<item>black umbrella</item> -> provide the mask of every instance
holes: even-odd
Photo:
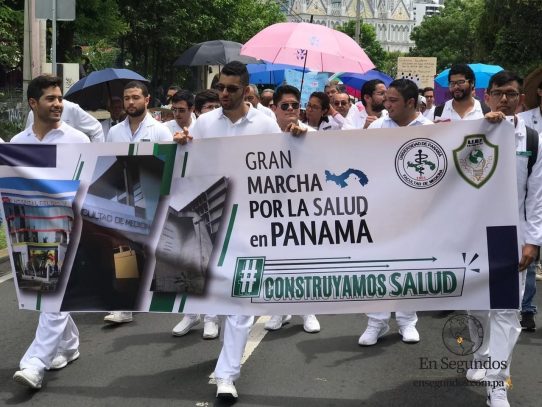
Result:
[[[254,58],[246,56],[241,56],[239,53],[243,44],[235,42],[222,40],[214,40],[200,43],[195,45],[183,52],[179,58],[174,63],[175,66],[190,66],[213,65],[224,65],[231,61],[236,60],[246,64],[260,63],[260,61]]]

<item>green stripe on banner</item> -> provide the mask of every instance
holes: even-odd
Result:
[[[79,169],[75,178],[75,180],[79,180],[80,175],[82,171],[84,165],[84,161],[81,161]]]
[[[134,150],[135,144],[130,144],[129,147],[128,155],[130,156],[134,154]]]
[[[150,312],[173,312],[173,308],[175,300],[176,294],[174,293],[153,293],[152,300],[149,309]]]
[[[38,312],[41,308],[41,293],[39,292],[38,291],[37,296],[36,309]]]
[[[77,170],[79,166],[79,164],[81,160],[82,155],[80,154],[77,164],[75,169],[74,174],[72,178],[72,180],[76,180],[78,178],[74,178],[76,177]]]
[[[228,247],[232,232],[234,223],[235,221],[238,204],[234,204],[232,208],[232,212],[231,213],[227,231],[222,250],[218,264],[218,267],[222,267]]]
[[[181,302],[179,307],[178,312],[181,313],[184,311],[184,308],[187,296],[185,293],[183,296],[182,294]]]
[[[185,176],[185,172],[187,163],[188,156],[188,152],[185,152],[184,157],[182,170],[181,177],[183,177]]]
[[[173,170],[175,162],[175,158],[177,149],[177,144],[154,144],[153,155],[163,160],[165,163],[160,190],[160,195],[168,195],[170,191],[173,174]]]

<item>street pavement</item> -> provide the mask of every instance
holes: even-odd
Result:
[[[241,377],[236,383],[240,396],[235,406],[244,407],[264,406],[283,407],[417,406],[428,407],[485,406],[485,388],[467,385],[463,373],[445,367],[442,362],[471,360],[453,354],[443,345],[442,334],[448,316],[443,317],[437,312],[418,313],[421,343],[413,345],[402,344],[394,320],[390,332],[373,347],[360,347],[357,343],[360,332],[366,325],[366,317],[358,315],[327,315],[318,317],[323,328],[319,334],[307,334],[302,329],[302,318],[293,316],[292,322],[279,331],[269,333],[263,330],[263,319],[254,326]],[[46,373],[43,388],[37,392],[22,387],[11,380],[21,357],[33,338],[38,316],[36,312],[18,310],[12,279],[0,283],[1,314],[0,405],[41,406],[130,406],[221,406],[230,405],[214,399],[215,385],[210,383],[209,376],[213,370],[220,350],[220,340],[203,341],[201,326],[184,337],[173,337],[170,330],[180,319],[180,315],[160,314],[137,314],[132,323],[114,327],[103,325],[103,314],[93,313],[75,314],[74,318],[80,330],[81,358],[60,371]],[[536,407],[541,405],[542,387],[542,319],[539,331],[532,333],[522,333],[512,364],[512,387],[508,396],[512,406]],[[435,361],[437,369],[420,369],[428,360]]]

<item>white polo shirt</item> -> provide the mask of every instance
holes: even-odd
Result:
[[[373,122],[369,125],[368,129],[381,128],[394,128],[401,127],[392,119],[388,115],[381,117]],[[426,125],[435,124],[431,121],[418,112],[418,116],[411,122],[406,126],[413,126]]]
[[[101,123],[95,118],[84,110],[77,104],[64,99],[63,102],[63,109],[61,117],[61,120],[70,126],[86,134],[92,142],[104,142],[104,132]],[[27,118],[26,127],[27,129],[34,121],[33,113],[31,110]]]
[[[229,118],[224,115],[222,108],[218,108],[204,114],[199,117],[191,132],[191,136],[196,139],[250,135],[277,133],[282,133],[276,121],[262,113],[250,105],[248,113],[233,124]]]
[[[176,133],[177,132],[181,132],[184,130],[179,125],[175,119],[168,121],[164,123],[163,124],[168,128],[172,135]],[[190,125],[188,127],[189,132],[191,132],[195,124],[196,120],[197,119],[192,118],[191,121]]]
[[[454,99],[449,99],[445,104],[442,113],[440,117],[435,116],[433,120],[449,120],[453,121],[464,120],[474,120],[484,118],[484,114],[480,102],[476,99],[474,99],[474,105],[472,109],[468,112],[467,112],[463,118],[454,110],[452,104]]]
[[[10,141],[11,143],[28,144],[48,144],[71,143],[91,143],[87,135],[76,129],[61,121],[61,124],[59,128],[50,130],[41,141],[33,131],[31,126],[14,136]]]
[[[155,119],[149,114],[147,113],[143,121],[142,121],[133,135],[131,131],[129,121],[129,115],[126,119],[110,129],[108,135],[108,142],[138,142],[142,141],[153,142],[168,142],[173,141],[173,136],[169,129],[163,124]]]
[[[527,126],[535,130],[539,133],[542,133],[542,117],[540,107],[537,106],[536,108],[523,112],[519,113],[518,116],[522,118]]]
[[[275,115],[273,111],[267,107],[264,106],[260,103],[259,102],[255,108],[268,116],[273,119],[275,118]]]

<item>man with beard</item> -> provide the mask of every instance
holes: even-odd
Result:
[[[244,101],[246,96],[250,93],[249,80],[249,75],[245,65],[237,61],[233,61],[225,65],[222,69],[215,88],[219,93],[221,107],[208,112],[200,116],[190,134],[184,133],[175,135],[175,141],[183,145],[193,138],[199,139],[206,138],[281,133],[281,129],[275,121]],[[223,399],[236,399],[238,395],[234,382],[240,375],[241,361],[248,338],[249,332],[254,320],[254,316],[238,315],[230,315],[225,317],[224,328],[224,340],[214,373],[216,378],[217,390],[216,397]]]
[[[151,117],[147,109],[150,97],[146,85],[138,81],[130,81],[124,88],[124,93],[123,97],[124,105],[124,109],[127,115],[126,119],[117,125],[111,128],[109,132],[108,141],[113,142],[137,142],[141,141],[156,142],[167,142],[173,140],[172,134],[166,126]]]
[[[344,129],[362,128],[364,129],[368,128],[371,123],[380,118],[387,115],[387,113],[384,107],[384,102],[386,95],[386,86],[383,81],[376,79],[365,82],[361,89],[362,97],[362,103],[365,109],[357,114],[350,115]]]
[[[56,370],[64,368],[69,363],[79,358],[79,332],[69,313],[65,312],[42,312],[39,317],[39,321],[34,340],[27,350],[20,363],[20,370],[15,373],[13,378],[16,382],[36,390],[41,388],[45,370]],[[37,144],[82,143],[90,143],[89,138],[83,133],[71,127],[61,120],[63,109],[63,102],[61,88],[62,80],[57,77],[43,75],[35,78],[29,83],[27,91],[27,98],[34,117],[33,124],[11,139],[10,143]]]
[[[482,107],[479,101],[474,98],[475,80],[475,75],[471,68],[466,64],[456,64],[451,67],[448,76],[448,86],[453,98],[445,103],[442,107],[436,107],[434,114],[434,118],[435,122],[444,121],[467,120],[473,120],[483,118],[484,114]]]

